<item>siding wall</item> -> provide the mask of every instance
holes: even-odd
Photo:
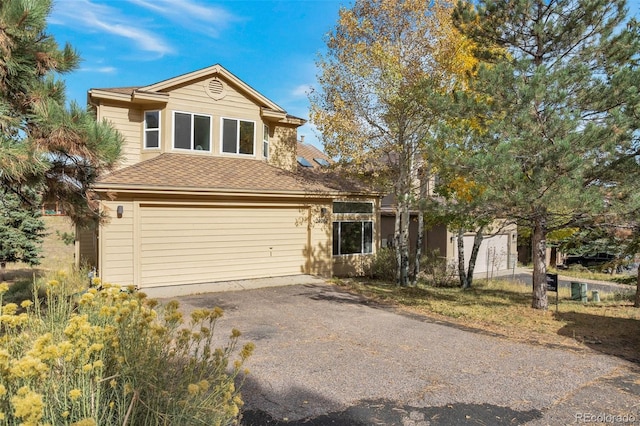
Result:
[[[98,119],[106,118],[122,133],[126,141],[123,151],[123,159],[119,167],[125,167],[154,157],[163,152],[179,152],[194,155],[234,155],[221,153],[221,118],[231,118],[251,121],[255,122],[254,144],[254,159],[263,160],[263,124],[269,127],[270,135],[269,139],[270,151],[269,163],[288,170],[295,169],[295,152],[297,137],[297,126],[280,124],[274,121],[262,120],[260,107],[254,101],[235,89],[233,85],[221,79],[225,86],[225,96],[218,100],[212,98],[206,91],[207,83],[211,79],[207,78],[169,90],[170,96],[167,104],[128,104],[112,101],[105,101],[98,107]],[[212,143],[211,152],[204,152],[173,150],[173,111],[203,114],[212,116]],[[143,149],[143,116],[145,110],[160,110],[161,129],[161,149]],[[240,157],[247,158],[246,154]]]
[[[99,238],[101,256],[99,268],[100,275],[103,281],[113,284],[126,285],[134,284],[134,266],[135,262],[134,241],[138,238],[133,226],[136,219],[137,211],[132,201],[103,201],[103,211],[109,216],[109,220],[101,228]],[[123,214],[121,218],[117,218],[116,212],[118,204],[123,206]]]

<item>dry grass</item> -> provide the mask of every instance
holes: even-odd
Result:
[[[464,291],[458,288],[437,288],[426,286],[403,288],[384,283],[350,280],[340,282],[350,290],[382,303],[395,305],[399,309],[481,332],[487,332],[520,341],[576,349],[590,348],[640,363],[640,309],[634,308],[630,301],[613,294],[600,293],[601,303],[583,303],[570,300],[570,289],[560,289],[558,311],[555,306],[555,293],[549,292],[549,311],[531,309],[531,291],[529,287],[505,281],[478,281],[474,288]]]
[[[44,240],[43,245],[41,265],[34,267],[21,263],[8,263],[5,270],[4,277],[0,277],[0,281],[5,281],[11,283],[21,279],[33,279],[33,276],[42,276],[46,271],[68,270],[74,265],[74,246],[65,244],[58,234],[71,233],[75,231],[73,226],[68,218],[64,216],[45,216],[44,219],[47,231],[47,235]]]

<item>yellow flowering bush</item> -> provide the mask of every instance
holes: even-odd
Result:
[[[9,287],[0,283],[0,425],[125,425],[192,424],[225,425],[237,424],[242,401],[237,384],[246,372],[241,366],[254,350],[251,342],[238,348],[239,332],[234,329],[225,347],[214,347],[213,337],[216,323],[223,313],[220,308],[196,310],[185,320],[175,300],[163,306],[130,288],[108,285],[94,279],[92,284],[101,286],[88,288],[85,276],[82,272],[71,274],[58,272],[34,286],[33,300],[3,302],[3,296]]]

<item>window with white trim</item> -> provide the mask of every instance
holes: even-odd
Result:
[[[333,223],[333,255],[366,254],[372,253],[373,243],[373,225],[372,221],[337,221]]]
[[[207,115],[202,115],[198,114],[174,111],[173,116],[173,149],[204,151],[211,151],[211,117]]]
[[[267,125],[263,125],[263,154],[264,158],[268,158],[269,156],[269,128]]]
[[[255,122],[243,120],[226,118],[222,118],[222,138],[222,152],[236,154],[254,155],[255,149]]]
[[[144,149],[153,149],[160,148],[160,111],[156,110],[152,111],[144,111]]]

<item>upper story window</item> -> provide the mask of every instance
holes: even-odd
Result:
[[[149,149],[160,148],[160,111],[145,111],[144,116],[144,148]]]
[[[269,156],[269,128],[267,125],[263,125],[263,154],[264,158],[268,158]]]
[[[255,122],[235,119],[222,118],[222,152],[225,153],[239,154],[254,155],[255,149]]]
[[[211,151],[211,116],[181,112],[174,112],[173,116],[174,120],[173,147],[175,149]]]

